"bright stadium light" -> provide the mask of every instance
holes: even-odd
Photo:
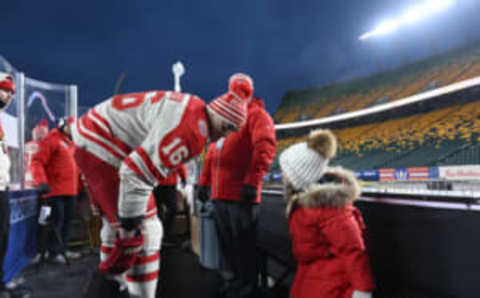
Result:
[[[396,30],[399,24],[397,21],[393,20],[388,20],[381,22],[375,30],[378,36],[379,35],[388,34]]]
[[[386,20],[382,22],[374,29],[375,30],[366,33],[359,37],[360,41],[376,35],[383,35],[388,34],[396,30],[399,24],[397,21],[393,20]]]
[[[404,15],[402,15],[401,20],[402,23],[408,23],[410,24],[415,22],[419,20],[429,13],[425,6],[419,5],[412,7],[408,9]]]
[[[388,34],[396,30],[400,26],[404,24],[412,24],[434,13],[443,11],[453,4],[455,0],[429,0],[424,3],[413,6],[407,9],[405,13],[400,16],[396,19],[392,19],[381,23],[373,30],[365,33],[358,37],[361,40],[365,40],[371,37],[375,36]]]

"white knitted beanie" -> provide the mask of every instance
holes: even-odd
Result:
[[[328,165],[329,159],[335,156],[337,145],[336,138],[330,130],[320,130],[311,131],[306,142],[295,144],[289,147],[281,153],[279,160],[283,175],[292,185],[297,190],[305,190],[311,184],[318,181],[324,173]]]

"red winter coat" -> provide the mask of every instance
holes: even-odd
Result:
[[[32,172],[36,186],[43,183],[47,183],[51,187],[51,192],[45,195],[44,197],[60,196],[64,195],[68,196],[77,195],[79,190],[79,171],[74,161],[73,152],[73,145],[70,139],[64,134],[57,129],[53,129],[40,144],[39,151],[32,157]]]
[[[250,185],[256,187],[258,196],[254,203],[260,203],[261,197],[261,188],[262,178],[268,170],[272,161],[273,161],[276,149],[276,143],[274,125],[270,116],[264,108],[262,99],[254,99],[249,103],[248,110],[248,116],[246,124],[237,132],[232,133],[223,140],[210,145],[205,161],[199,183],[199,185],[211,187],[211,195],[212,199],[236,201],[240,201],[240,192],[244,184]]]
[[[375,288],[371,271],[368,254],[364,241],[364,233],[366,228],[359,210],[352,205],[352,198],[356,198],[360,194],[358,183],[351,173],[342,169],[329,170],[344,178],[344,184],[325,184],[312,189],[307,193],[295,196],[288,204],[287,211],[294,255],[298,263],[297,270],[291,292],[292,298],[351,298],[354,290],[370,292]]]

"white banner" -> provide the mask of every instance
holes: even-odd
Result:
[[[439,166],[439,178],[447,180],[480,180],[480,165],[467,165],[463,166]]]

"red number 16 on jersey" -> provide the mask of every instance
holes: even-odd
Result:
[[[167,158],[169,162],[172,167],[176,167],[180,165],[183,161],[187,159],[189,154],[188,148],[183,144],[182,143],[181,145],[182,141],[179,137],[175,137],[171,142],[166,145],[161,147],[161,152],[163,156]]]

